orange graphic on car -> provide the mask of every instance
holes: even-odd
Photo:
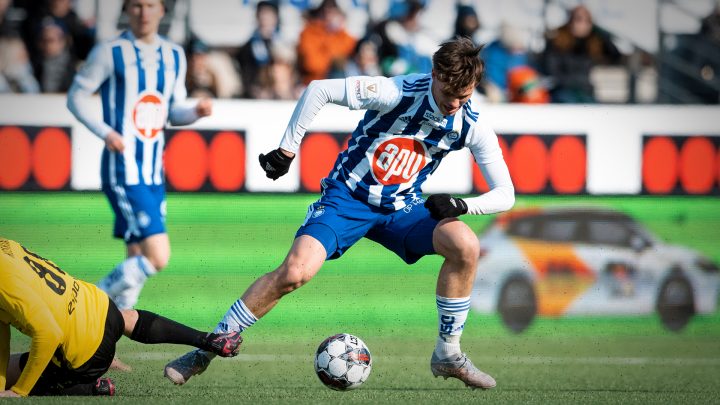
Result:
[[[595,283],[596,277],[592,271],[575,253],[571,244],[550,242],[534,241],[518,238],[513,238],[514,242],[524,254],[536,275],[536,294],[539,314],[550,316],[561,316],[576,299]]]

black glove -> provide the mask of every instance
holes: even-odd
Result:
[[[262,154],[259,155],[259,161],[261,166],[266,173],[267,177],[273,180],[275,180],[284,175],[289,171],[289,167],[293,159],[294,158],[286,156],[279,148],[270,152],[266,155]]]
[[[453,197],[448,194],[435,194],[428,197],[424,205],[430,212],[432,218],[438,220],[438,221],[447,218],[456,217],[460,215],[468,213],[468,205],[460,198]]]

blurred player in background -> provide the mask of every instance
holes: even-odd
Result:
[[[166,205],[163,166],[164,128],[168,120],[174,125],[186,125],[211,114],[212,101],[205,97],[194,103],[186,103],[186,58],[182,47],[171,43],[158,35],[158,27],[165,12],[163,0],[125,0],[123,10],[128,14],[130,29],[115,39],[95,47],[84,66],[76,76],[68,94],[67,105],[76,118],[105,142],[101,167],[102,190],[107,196],[115,214],[114,236],[125,240],[127,247],[127,259],[120,263],[98,284],[111,298],[120,309],[132,308],[136,303],[146,279],[165,267],[170,257],[170,245],[165,226]],[[91,96],[99,89],[102,101],[103,117],[94,116]]]
[[[108,369],[113,359],[117,342],[123,334],[133,340],[146,344],[169,343],[192,345],[225,357],[236,355],[242,340],[239,332],[215,334],[198,331],[153,313],[141,310],[118,310],[105,293],[93,285],[74,278],[62,270],[54,263],[30,251],[16,242],[0,237],[0,397],[36,395],[113,395],[115,388],[111,379],[101,377]],[[9,357],[10,325],[32,338],[29,352]]]
[[[459,378],[469,387],[486,389],[496,386],[495,380],[475,367],[460,348],[460,338],[470,306],[470,296],[480,252],[479,242],[473,231],[456,217],[465,214],[491,214],[510,209],[514,203],[514,188],[495,133],[485,120],[470,108],[469,100],[485,69],[479,55],[480,49],[466,37],[444,43],[433,56],[433,73],[407,75],[390,78],[361,76],[312,82],[299,101],[278,149],[260,157],[260,162],[268,177],[274,180],[287,173],[307,128],[324,105],[330,103],[368,111],[352,135],[348,148],[340,154],[329,175],[322,182],[322,197],[309,207],[307,215],[286,258],[276,270],[259,277],[229,309],[215,331],[245,330],[274,307],[283,296],[305,284],[318,272],[325,260],[338,258],[362,237],[378,242],[411,264],[428,254],[439,254],[445,258],[439,273],[436,290],[439,325],[439,335],[431,361],[431,371],[436,376]],[[424,201],[421,186],[449,152],[469,148],[491,190],[480,196],[464,199],[436,193]],[[167,364],[165,375],[176,384],[183,384],[193,375],[203,372],[213,356],[197,349]]]

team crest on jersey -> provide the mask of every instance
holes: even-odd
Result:
[[[320,205],[316,207],[315,208],[311,216],[313,217],[311,218],[317,218],[323,215],[325,211],[325,207],[322,205]]]
[[[132,117],[133,123],[140,137],[147,139],[154,139],[164,128],[166,120],[166,110],[162,96],[157,91],[147,91],[140,94],[133,108]]]
[[[378,183],[385,185],[391,185],[407,183],[417,175],[420,170],[428,164],[431,160],[426,147],[423,143],[413,138],[394,137],[378,144],[375,149],[370,151],[372,172],[373,176]]]
[[[146,228],[150,225],[151,221],[151,219],[149,215],[144,211],[141,211],[137,213],[137,219],[139,224],[141,228]]]

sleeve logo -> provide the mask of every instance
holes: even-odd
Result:
[[[364,100],[378,97],[378,82],[372,78],[367,80],[357,80],[355,84],[355,93],[358,100]]]

